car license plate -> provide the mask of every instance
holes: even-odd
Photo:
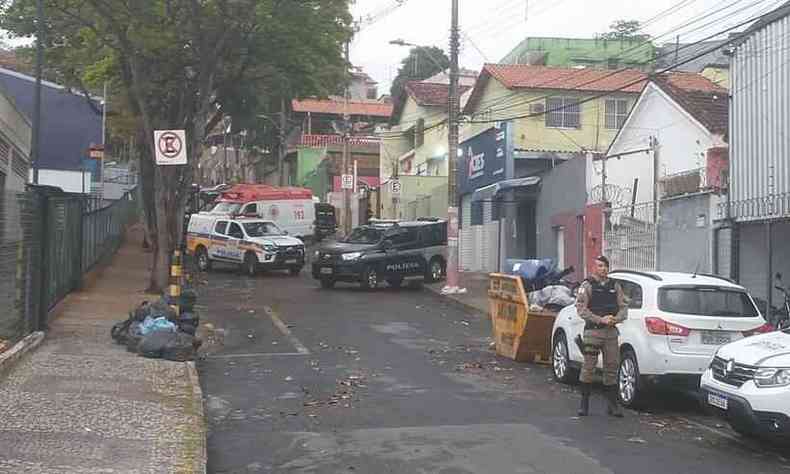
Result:
[[[702,344],[707,345],[723,345],[731,342],[731,334],[724,332],[706,331],[701,333]]]
[[[290,259],[285,261],[286,264],[295,264],[297,263],[297,259]]]
[[[708,403],[713,406],[719,408],[723,410],[728,410],[728,400],[726,397],[711,393],[708,393]]]
[[[322,267],[320,271],[321,274],[329,274],[331,275],[333,273],[333,269],[330,267]]]

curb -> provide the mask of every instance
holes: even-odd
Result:
[[[441,300],[459,310],[471,313],[484,318],[488,318],[489,316],[488,311],[484,311],[472,305],[459,300],[450,296],[441,294],[440,290],[438,290],[426,285],[425,287],[428,291],[431,294],[436,298]]]
[[[203,395],[199,380],[199,376],[194,361],[186,362],[186,366],[189,380],[192,387],[193,402],[195,406],[195,414],[199,420],[194,435],[197,439],[198,444],[195,455],[193,458],[191,473],[202,474],[206,474],[207,454],[207,428],[204,410],[203,399]]]
[[[15,364],[27,353],[37,348],[43,341],[45,337],[45,332],[38,331],[30,334],[18,342],[9,350],[1,354],[0,355],[0,375],[3,375],[12,369]]]

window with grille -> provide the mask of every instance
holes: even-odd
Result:
[[[612,129],[619,130],[624,124],[629,112],[629,104],[627,99],[607,99],[605,102],[605,127],[608,129]]]
[[[581,110],[581,106],[577,99],[568,97],[554,97],[546,99],[546,126],[553,128],[581,128],[580,116]]]
[[[23,158],[16,150],[13,150],[12,155],[12,168],[15,173],[27,181],[29,166],[28,161]]]

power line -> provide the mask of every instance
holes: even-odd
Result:
[[[766,13],[761,13],[760,15],[749,19],[719,32],[713,34],[695,43],[686,44],[680,49],[686,49],[694,47],[708,40],[716,37],[722,34],[750,23],[763,16]],[[485,110],[488,114],[502,111],[544,100],[553,97],[557,95],[546,95],[539,97],[515,102],[494,110]],[[629,70],[627,67],[602,76],[577,85],[575,87],[580,87],[600,81]],[[665,70],[664,72],[668,71],[680,65],[690,62],[714,51],[722,47],[718,45],[714,47],[706,50],[705,54],[701,55],[697,54]],[[674,53],[674,52],[657,56],[656,60]],[[550,89],[550,87],[541,87],[550,85],[550,82],[543,85],[536,86],[536,88],[540,87]],[[517,90],[508,95],[512,97],[518,94]],[[563,78],[563,80],[567,80],[570,76]]]
[[[571,105],[575,106],[605,97],[624,90],[628,88],[646,81],[646,79],[639,79],[625,84],[616,89],[601,94],[597,94],[574,103],[554,108],[550,110],[503,118],[499,118],[495,120],[480,120],[482,121],[470,120],[466,123],[492,123],[541,116],[551,113],[563,110]],[[676,63],[649,76],[656,76],[668,72],[677,67],[699,58],[719,49],[719,45],[715,47],[705,49],[697,54]],[[763,14],[758,17],[746,21],[729,28],[721,33],[746,25],[761,18],[766,15]],[[744,35],[742,32],[739,37]]]

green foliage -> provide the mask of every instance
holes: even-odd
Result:
[[[637,20],[617,20],[610,25],[610,31],[601,35],[601,38],[607,40],[619,40],[642,41],[646,41],[650,39],[650,35],[641,33],[638,33],[642,27],[640,22]]]
[[[393,81],[391,88],[391,96],[394,104],[397,109],[403,100],[405,100],[404,92],[406,83],[410,81],[417,81],[426,79],[450,67],[450,60],[442,49],[435,47],[425,47],[421,46],[412,48],[408,56],[402,61],[397,75]]]

